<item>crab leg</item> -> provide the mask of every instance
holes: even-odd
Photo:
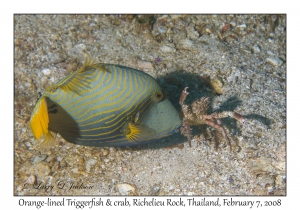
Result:
[[[227,117],[231,117],[235,119],[241,123],[243,124],[245,120],[243,116],[235,112],[231,111],[223,111],[225,112],[218,113],[214,113],[210,115],[203,115],[203,118],[206,119],[210,119],[210,120],[214,119],[218,119]]]
[[[191,129],[188,123],[184,121],[183,120],[182,126],[180,128],[181,134],[182,134],[188,138],[188,141],[191,148],[191,141],[192,137],[191,133]]]
[[[223,126],[220,120],[218,118],[217,121],[218,124],[215,124],[212,120],[206,119],[205,122],[206,124],[211,126],[213,127],[223,134],[223,135],[226,139],[226,140],[228,143],[230,147],[230,151],[231,153],[232,149],[231,143]]]

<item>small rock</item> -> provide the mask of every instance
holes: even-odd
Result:
[[[253,52],[255,53],[259,53],[261,50],[259,46],[258,45],[254,45],[252,48]]]
[[[97,161],[94,159],[88,159],[90,160],[86,161],[86,165],[95,165]]]
[[[246,24],[240,24],[242,25],[238,25],[237,27],[242,29],[246,28]]]
[[[47,155],[41,155],[37,156],[34,158],[33,163],[38,163],[46,159],[47,157]]]
[[[22,184],[20,185],[15,189],[19,192],[23,191],[24,185],[25,184]],[[18,193],[20,194],[17,195],[24,195],[22,194]]]
[[[121,195],[136,195],[136,191],[135,187],[129,184],[123,183],[125,184],[117,184],[116,186],[118,190]]]
[[[154,185],[151,190],[150,189],[149,195],[158,195],[160,190],[160,186],[156,185]]]
[[[31,184],[31,185],[35,183],[36,179],[37,178],[33,175],[30,175],[26,181],[27,184]]]
[[[205,30],[208,34],[212,34],[213,32],[210,28],[206,28]]]
[[[157,21],[160,20],[165,19],[169,16],[167,15],[163,15],[159,17],[158,16]]]
[[[283,162],[285,161],[286,157],[286,144],[285,142],[283,143],[277,148],[276,153],[276,157],[278,161]]]
[[[93,155],[94,157],[98,157],[102,155],[102,152],[100,151],[96,151]]]
[[[257,173],[272,173],[274,170],[274,166],[273,168],[271,159],[262,157],[261,158],[255,159],[250,162],[250,166],[251,170]]]
[[[250,51],[249,48],[246,46],[242,46],[240,49],[242,52],[250,54],[251,53],[251,49]]]
[[[182,39],[182,41],[181,39],[176,47],[179,49],[190,50],[193,48],[193,42],[191,40],[187,39]]]
[[[168,189],[169,191],[173,191],[174,189],[173,185],[172,187],[171,185]]]
[[[67,163],[64,159],[60,161],[60,165],[62,168],[67,166]]]
[[[79,51],[82,51],[86,49],[86,45],[81,43],[82,44],[78,44],[73,47],[73,49],[75,49]]]
[[[56,171],[60,169],[60,163],[59,162],[55,162],[52,167],[51,169],[52,171]]]
[[[25,142],[26,147],[27,145],[28,150],[33,150],[32,144],[29,142]]]
[[[275,190],[273,186],[268,186],[267,189],[269,194],[272,194],[274,190]]]
[[[153,70],[154,69],[152,63],[145,61],[138,60],[137,63],[139,69],[148,70]]]
[[[65,45],[66,50],[67,49],[71,49],[73,44],[72,45],[72,41],[69,39],[64,43]]]
[[[73,47],[68,51],[67,52],[69,56],[74,57],[82,57],[82,55],[83,55],[86,48],[86,45],[81,43],[82,44],[78,44]]]
[[[281,66],[283,62],[279,59],[273,58],[274,57],[270,57],[266,59],[266,62],[270,64],[275,67]]]
[[[95,165],[97,161],[94,159],[88,159],[90,160],[86,161],[86,170],[89,172],[91,168],[91,167]]]
[[[79,173],[79,168],[77,167],[74,168],[73,169],[72,167],[71,172],[75,173]]]
[[[35,170],[35,174],[38,178],[39,179],[44,179],[45,177],[45,176],[49,175],[50,171],[50,166],[49,168],[48,164],[44,163],[41,163],[37,164],[34,170]]]
[[[186,31],[187,29],[187,35],[190,39],[195,40],[198,38],[199,38],[199,34],[195,29],[195,25],[191,24],[187,27]]]
[[[228,31],[223,34],[223,38],[227,43],[232,44],[238,39],[236,34],[233,33],[229,31]]]
[[[229,28],[230,30],[230,24],[226,23],[222,26],[222,32],[225,33]]]
[[[109,150],[105,149],[103,149],[102,154],[103,156],[107,156],[109,154]]]
[[[165,45],[164,45],[160,47],[160,50],[164,53],[172,53],[176,52],[176,49],[172,47]]]
[[[282,172],[285,172],[286,166],[286,162],[280,162],[274,161],[273,164],[274,167],[278,170]]]
[[[56,64],[54,63],[59,63],[63,61],[67,58],[65,54],[61,53],[55,53],[51,55],[50,58],[50,62]]]
[[[230,25],[233,27],[237,26],[236,25],[236,23],[234,22],[230,22]]]
[[[27,82],[26,81],[23,85],[25,86],[23,87],[30,88],[31,87],[31,83]]]
[[[162,34],[166,32],[167,30],[167,28],[163,26],[158,26],[157,29],[159,32],[160,33]]]
[[[184,16],[185,15],[170,15],[171,19],[176,19]]]
[[[282,55],[279,55],[279,59],[280,59],[285,62],[286,60],[286,56],[284,54],[280,54]]]
[[[211,85],[216,92],[217,93],[221,95],[222,93],[223,95],[223,91],[222,87],[223,89],[223,84],[221,80],[222,79],[215,77],[217,78],[214,78],[211,82],[210,81]]]
[[[121,38],[123,35],[119,30],[116,30],[116,35]]]
[[[59,161],[63,160],[63,157],[59,156],[59,158],[58,156],[56,160]]]
[[[46,160],[46,162],[50,162],[56,157],[53,155],[49,155]]]
[[[269,56],[274,56],[275,55],[272,51],[268,50],[267,53]]]
[[[276,175],[275,178],[275,186],[278,188],[282,188],[280,187],[285,186],[285,180],[284,182],[285,176],[280,175]]]

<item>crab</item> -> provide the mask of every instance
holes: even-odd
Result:
[[[225,111],[218,113],[213,113],[207,116],[207,112],[210,103],[209,98],[205,97],[200,98],[195,101],[190,105],[186,105],[184,102],[189,92],[187,92],[187,87],[185,87],[181,94],[179,102],[181,106],[183,115],[183,122],[180,128],[181,133],[188,138],[189,144],[191,141],[191,130],[190,125],[198,125],[205,124],[210,126],[214,128],[222,134],[228,143],[230,147],[230,153],[232,150],[232,148],[230,140],[222,124],[220,118],[231,117],[235,119],[244,125],[245,118],[241,115],[233,111]]]

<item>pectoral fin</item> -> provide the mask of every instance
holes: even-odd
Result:
[[[127,125],[126,133],[126,137],[128,141],[132,142],[136,142],[147,141],[153,139],[153,135],[155,134],[155,130],[152,129],[142,124],[135,123],[129,122]]]

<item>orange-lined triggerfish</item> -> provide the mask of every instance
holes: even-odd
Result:
[[[30,124],[34,137],[38,140],[43,139],[41,147],[48,148],[54,145],[57,132],[67,141],[76,144],[88,146],[129,146],[136,145],[173,134],[177,128],[181,125],[181,120],[177,111],[163,93],[161,88],[154,78],[144,72],[123,66],[108,64],[96,63],[90,59],[86,59],[82,67],[68,75],[53,86],[46,88],[45,92],[38,100],[31,115]]]

